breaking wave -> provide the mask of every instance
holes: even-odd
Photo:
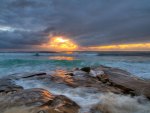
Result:
[[[101,99],[99,103],[94,106],[93,107],[92,109],[93,113],[102,113],[100,112],[105,113],[150,113],[150,108],[149,110],[150,104],[150,103],[147,99],[142,96],[130,97],[132,96],[119,95],[111,93],[107,93],[109,94],[101,95],[100,99]]]
[[[92,66],[96,66],[103,65],[107,66],[120,68],[124,70],[126,70],[132,73],[132,74],[140,77],[149,79],[150,77],[150,71],[149,73],[150,67],[150,57],[146,56],[118,56],[104,55],[100,56],[96,55],[99,53],[95,52],[76,52],[72,53],[38,53],[40,54],[39,56],[35,56],[34,53],[0,53],[0,71],[1,75],[0,76],[5,75],[3,76],[16,73],[31,72],[37,72],[42,71],[47,72],[51,70],[54,70],[58,68],[61,69],[65,69],[77,67]]]

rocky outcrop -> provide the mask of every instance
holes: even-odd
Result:
[[[143,95],[150,99],[150,81],[148,80],[143,80],[139,78],[135,77],[134,77],[128,72],[120,69],[102,66],[97,66],[99,67],[87,67],[79,69],[79,68],[69,71],[59,70],[52,74],[42,73],[32,73],[20,74],[14,75],[0,79],[0,108],[1,112],[6,109],[8,108],[12,108],[21,106],[25,106],[30,109],[26,109],[37,113],[77,113],[80,107],[74,102],[68,98],[62,95],[54,95],[47,91],[48,90],[40,89],[32,89],[24,90],[22,86],[20,86],[16,85],[14,81],[19,80],[27,81],[30,80],[35,80],[44,83],[46,82],[47,88],[49,84],[53,84],[53,83],[64,86],[66,86],[62,88],[69,88],[73,89],[79,87],[86,88],[90,88],[96,90],[96,92],[104,93],[111,92],[117,94],[125,94],[134,96],[139,95]],[[97,107],[93,109],[100,109],[101,112],[103,108],[100,103]],[[107,112],[107,108],[105,111]]]
[[[101,66],[95,69],[101,70],[100,69],[104,71],[105,73],[105,74],[109,75],[109,79],[115,88],[116,87],[117,87],[123,90],[125,94],[138,95],[143,95],[150,99],[150,81],[141,79],[131,75],[129,72],[119,69],[115,68],[113,68]]]
[[[0,79],[0,93],[1,95],[10,94],[24,89],[22,88],[24,87],[16,85],[13,81],[12,79],[6,78],[2,78],[4,79]]]
[[[79,107],[77,104],[68,98],[62,95],[54,95],[47,91],[47,90],[37,88],[35,89],[31,89],[23,90],[19,92],[13,94],[2,96],[0,98],[0,108],[1,112],[2,112],[7,109],[9,109],[15,107],[25,106],[33,109],[27,109],[33,112],[38,113],[78,113]]]
[[[97,88],[101,91],[105,92],[106,91],[117,93],[130,94],[133,96],[138,95],[143,95],[150,99],[150,81],[141,79],[134,76],[130,73],[124,70],[119,69],[117,68],[113,68],[104,66],[101,66],[97,67],[91,67],[93,68],[88,67],[82,68],[79,70],[77,70],[79,74],[73,72],[73,78],[74,82],[80,86],[92,87]],[[79,72],[79,71],[83,71],[83,72]],[[95,74],[94,76],[91,74]],[[93,71],[93,73],[90,72]],[[82,75],[80,74],[82,73]],[[80,77],[77,77],[78,76]]]
[[[78,68],[74,70],[68,72],[64,71],[59,71],[54,74],[50,75],[45,73],[26,74],[22,76],[17,77],[17,79],[25,79],[27,80],[34,79],[42,81],[46,83],[51,82],[49,81],[54,82],[60,84],[64,84],[74,88],[77,87],[86,87],[97,88],[97,90],[104,92],[111,92],[119,94],[130,94],[134,96],[135,95],[144,95],[149,98],[150,98],[150,81],[146,80],[143,80],[134,76],[134,77],[128,72],[120,69],[103,66],[99,66],[97,67],[85,67],[80,69]]]

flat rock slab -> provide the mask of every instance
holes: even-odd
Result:
[[[96,69],[104,70],[102,71],[106,72],[104,73],[108,75],[110,80],[114,85],[114,86],[119,87],[127,91],[127,93],[132,93],[136,95],[144,95],[150,99],[150,82],[149,80],[145,80],[132,76],[129,72],[119,69],[115,68],[105,67],[102,66]]]
[[[4,110],[16,107],[25,106],[31,108],[32,108],[33,113],[35,112],[38,113],[71,113],[78,113],[78,111],[80,107],[74,102],[68,98],[64,96],[60,95],[54,95],[47,91],[48,90],[37,88],[33,88],[35,89],[31,89],[23,90],[14,94],[2,96],[0,98],[0,111],[3,112]]]

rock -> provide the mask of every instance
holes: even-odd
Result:
[[[23,87],[21,86],[16,85],[12,80],[8,78],[3,78],[5,79],[0,79],[0,93],[2,93],[2,95],[9,94],[22,90],[23,90]]]
[[[143,80],[139,78],[135,77],[132,76],[131,73],[127,72],[127,71],[116,68],[107,67],[103,66],[98,66],[100,67],[96,67],[89,69],[91,68],[86,67],[81,70],[91,69],[90,70],[89,76],[78,77],[74,76],[73,77],[74,82],[78,85],[77,86],[91,87],[96,88],[103,92],[108,91],[116,93],[125,94],[129,94],[133,96],[138,95],[143,95],[150,99],[150,81],[146,80]]]
[[[124,94],[139,95],[143,95],[150,99],[150,81],[140,79],[140,78],[135,77],[131,75],[132,74],[128,72],[117,68],[113,68],[101,66],[99,67],[98,67],[94,70],[103,70],[105,74],[109,76],[109,80],[113,85],[113,87],[116,87],[122,90]]]
[[[109,75],[108,75],[104,73],[105,74],[98,75],[97,77],[100,81],[104,83],[108,83],[108,81],[111,85],[111,83],[109,79]]]
[[[97,88],[99,91],[104,92],[110,92],[122,94],[130,94],[134,96],[135,95],[144,95],[149,98],[150,98],[150,81],[146,80],[144,80],[134,77],[128,72],[120,69],[103,66],[100,66],[96,67],[87,67],[79,69],[75,69],[74,71],[68,72],[59,71],[59,72],[52,75],[50,75],[43,73],[28,74],[21,76],[17,77],[18,79],[33,80],[38,80],[43,82],[49,84],[49,82],[54,82],[57,84],[64,84],[70,87],[74,87],[72,88],[79,87],[84,87]],[[4,90],[2,89],[5,89],[5,92],[10,91],[11,91],[12,87],[13,89],[17,88],[15,86],[17,85],[10,85],[9,87],[3,86],[0,85],[0,89],[4,92]],[[17,89],[21,89],[20,85],[19,87],[18,85]],[[87,72],[90,70],[90,71],[88,74]],[[86,70],[87,71],[82,71],[82,70]],[[6,80],[9,81],[10,83],[10,80]],[[5,83],[3,82],[2,82],[3,84]],[[71,72],[71,76],[70,74]],[[1,85],[1,81],[0,83]]]
[[[71,71],[70,73],[66,73],[65,75],[74,76],[74,75]]]
[[[130,94],[134,96],[135,95],[144,95],[149,98],[150,98],[150,81],[148,80],[143,80],[138,78],[132,77],[130,73],[120,69],[102,66],[98,66],[100,67],[87,67],[79,69],[78,68],[73,71],[67,72],[69,71],[63,71],[61,70],[51,75],[44,73],[28,73],[15,75],[1,79],[0,80],[0,111],[3,112],[7,107],[10,111],[5,113],[17,113],[15,112],[11,112],[12,109],[14,111],[19,107],[20,107],[24,106],[28,108],[24,110],[29,110],[34,112],[31,113],[78,113],[78,111],[80,107],[74,102],[68,98],[62,95],[54,95],[47,91],[47,90],[37,88],[35,89],[22,90],[24,88],[15,84],[14,80],[21,80],[25,81],[32,80],[40,81],[40,83],[45,83],[47,88],[48,87],[50,86],[54,83],[57,87],[57,85],[62,85],[67,86],[62,88],[70,88],[72,89],[77,87],[88,88],[94,89],[97,92],[106,93],[111,92],[117,94]],[[105,110],[104,111],[104,113],[111,113],[113,112],[107,110],[107,106],[102,107],[100,103],[94,109],[98,111],[96,111],[92,112],[94,113]],[[142,103],[141,99],[140,101],[139,99],[140,103]],[[28,113],[30,112],[26,112],[24,113]]]
[[[79,108],[80,108],[76,103],[72,101],[68,98],[62,95],[60,95],[56,96],[52,101],[50,101],[43,105],[44,107],[45,105],[56,109],[58,109],[56,110],[62,112],[67,113],[78,113]]]
[[[32,74],[27,76],[23,76],[22,78],[28,78],[38,76],[46,75],[46,73],[34,73],[36,74]]]
[[[20,75],[20,79],[27,80],[38,80],[42,82],[47,84],[47,85],[52,83],[53,82],[57,84],[63,84],[68,86],[72,88],[81,87],[86,87],[95,88],[100,91],[105,92],[122,93],[121,89],[116,87],[111,86],[106,84],[103,84],[100,80],[99,82],[98,78],[90,76],[88,73],[81,70],[76,70],[72,72],[65,72],[61,71],[57,72],[52,75],[48,75],[48,74],[40,76],[42,75],[40,75],[32,76],[28,78],[25,76],[28,76],[32,74],[28,74],[21,76]],[[97,73],[102,72],[104,71],[100,70],[96,70],[92,69],[93,71]],[[70,73],[73,73],[74,76],[70,76]]]
[[[79,70],[81,70],[85,72],[89,73],[91,69],[90,67],[84,67]]]
[[[74,102],[68,98],[64,96],[60,95],[54,95],[49,92],[46,90],[38,88],[33,88],[35,89],[31,89],[23,90],[14,94],[8,95],[6,95],[2,97],[0,97],[0,110],[2,111],[6,110],[7,107],[7,109],[23,106],[25,106],[33,109],[31,110],[34,111],[36,113],[69,113],[78,113],[78,111],[80,107]]]

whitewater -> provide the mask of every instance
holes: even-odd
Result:
[[[1,77],[18,74],[28,73],[45,72],[50,74],[53,73],[58,70],[64,70],[66,71],[77,67],[94,66],[104,65],[107,66],[120,68],[126,70],[132,74],[133,76],[137,76],[144,79],[150,79],[150,57],[148,56],[113,56],[109,55],[105,56],[104,55],[100,56],[95,52],[90,53],[86,52],[75,52],[73,53],[40,53],[39,56],[36,56],[35,53],[0,53],[0,73],[1,73],[0,77]],[[103,93],[96,90],[97,89],[83,87],[73,88],[67,86],[62,84],[55,84],[57,83],[51,81],[49,84],[47,84],[37,80],[15,80],[16,84],[24,87],[24,89],[37,88],[43,88],[49,91],[54,94],[58,95],[62,95],[62,94],[68,97],[79,105],[81,106],[80,113],[90,113],[91,108],[100,109],[102,109],[99,107],[103,107],[104,110],[109,111],[106,113],[150,113],[150,108],[149,110],[150,102],[143,96],[138,96],[132,97],[129,95],[124,95],[109,93]],[[22,113],[26,113],[26,108],[22,107],[24,108],[16,108],[10,109],[5,111],[5,113],[12,113],[17,111],[21,111]],[[97,111],[96,111],[93,113],[102,113]]]
[[[4,76],[13,74],[17,73],[32,72],[49,72],[54,71],[59,69],[63,69],[65,70],[77,67],[92,66],[96,66],[103,65],[112,67],[116,67],[127,71],[136,76],[147,79],[150,79],[150,56],[134,56],[136,55],[130,56],[116,56],[106,55],[108,56],[102,55],[103,56],[97,54],[99,53],[96,52],[76,52],[72,53],[40,53],[40,55],[39,56],[35,56],[35,53],[0,53],[0,71],[1,75],[0,76]]]

